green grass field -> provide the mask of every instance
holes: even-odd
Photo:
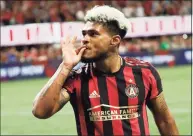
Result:
[[[76,131],[74,115],[72,109],[71,105],[68,103],[62,110],[52,117],[46,120],[40,120],[35,118],[32,114],[32,103],[36,95],[44,84],[47,82],[48,78],[43,79],[23,80],[16,81],[6,82],[1,83],[1,135],[47,135],[67,135],[72,134],[76,135]],[[171,111],[175,118],[181,135],[191,135],[191,66],[179,66],[181,67],[165,68],[159,68],[158,70],[160,74],[162,79],[165,97]],[[156,126],[150,112],[148,112],[149,116],[149,119],[151,135],[159,134]]]

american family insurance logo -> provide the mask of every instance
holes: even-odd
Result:
[[[131,119],[139,117],[141,115],[138,112],[139,107],[138,105],[134,106],[125,106],[119,107],[108,105],[103,104],[96,106],[92,108],[86,110],[89,112],[90,121],[101,121],[116,120],[120,120]],[[105,110],[103,111],[98,109],[101,107],[107,107],[111,109],[109,110]]]

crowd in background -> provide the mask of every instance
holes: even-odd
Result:
[[[132,52],[156,52],[162,50],[169,50],[186,49],[191,48],[191,40],[192,36],[188,35],[186,38],[181,35],[177,35],[179,36],[166,36],[156,37],[142,38],[124,39],[120,45],[119,50],[120,54],[122,54]],[[40,44],[42,45],[31,45],[21,46],[7,47],[1,48],[0,53],[0,62],[3,63],[26,62],[37,61],[43,61],[57,59],[61,59],[62,57],[62,53],[59,45],[57,44],[44,45]],[[79,44],[80,46],[80,43],[76,43]]]
[[[111,5],[122,11],[127,18],[134,17],[153,16],[180,15],[184,15],[191,14],[192,7],[191,0],[177,0],[173,1],[165,0],[158,1],[148,0],[141,1],[135,0],[131,1],[121,0],[108,1],[108,0],[104,1],[100,0],[96,1],[90,0],[71,1],[67,1],[61,0],[62,1],[38,0],[1,0],[1,25],[9,25],[18,24],[35,23],[52,22],[75,21],[82,21],[86,11],[95,5],[101,5],[106,4]]]
[[[120,47],[119,48],[119,52],[120,54],[124,54],[130,52],[156,52],[162,50],[173,50],[184,49],[188,49],[192,48],[192,44],[191,42],[192,36],[190,35],[177,35],[173,36],[163,36],[153,37],[135,38],[123,40]]]
[[[25,46],[17,46],[1,48],[0,57],[0,62],[4,64],[14,63],[19,62],[26,62],[43,61],[58,59],[61,59],[62,55],[62,53],[60,49],[59,48],[55,48],[53,45],[49,44],[50,45],[45,45],[41,44],[41,45],[30,45],[23,47]]]

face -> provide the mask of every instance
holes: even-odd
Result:
[[[86,46],[86,49],[83,54],[82,59],[81,57],[82,62],[93,62],[104,59],[104,58],[108,56],[108,53],[111,40],[112,37],[107,30],[107,29],[102,26],[102,24],[90,22],[87,22],[85,25],[85,26],[82,31],[83,37],[82,42],[82,46]]]

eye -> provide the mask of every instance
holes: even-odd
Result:
[[[82,31],[82,35],[85,36],[86,34],[86,32],[84,31]]]
[[[96,34],[92,31],[88,31],[88,35],[92,37]]]
[[[88,35],[92,37],[94,37],[94,36],[98,35],[98,33],[94,31],[88,31]]]
[[[82,31],[82,35],[85,37],[88,33],[88,36],[93,37],[97,35],[98,35],[100,34],[96,31],[92,30],[87,30],[89,31]]]

